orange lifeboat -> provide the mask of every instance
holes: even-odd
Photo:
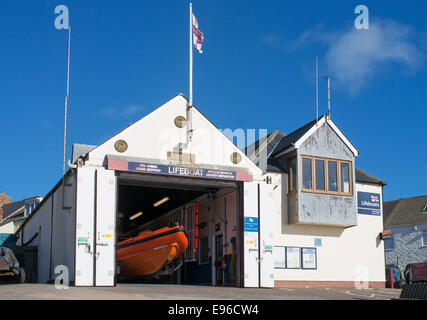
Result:
[[[183,255],[188,245],[188,239],[182,226],[178,225],[173,227],[166,227],[153,231],[142,231],[137,236],[129,238],[117,244],[117,259],[120,264],[120,274],[127,276],[146,276],[155,274],[173,262],[177,258]]]

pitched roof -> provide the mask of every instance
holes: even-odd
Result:
[[[285,150],[293,145],[309,131],[318,121],[324,117],[326,116],[324,115],[323,115],[317,119],[315,119],[312,121],[292,132],[288,135],[283,138],[277,145],[275,149],[274,153],[272,153],[273,156]]]
[[[155,109],[137,121],[129,125],[100,144],[96,146],[90,151],[87,154],[90,160],[91,157],[100,159],[106,155],[105,153],[106,149],[111,151],[114,144],[114,138],[119,136],[124,137],[129,134],[134,134],[135,130],[142,131],[149,126],[144,127],[147,122],[158,126],[163,124],[167,125],[165,117],[161,117],[162,113],[167,114],[175,114],[179,110],[184,111],[188,109],[188,100],[183,94],[179,93],[179,94],[165,103]],[[233,152],[238,152],[241,157],[241,166],[247,166],[253,170],[253,173],[260,174],[261,172],[260,168],[254,164],[254,162],[249,159],[243,150],[239,149],[228,136],[207,118],[197,107],[193,105],[192,110],[193,117],[199,121],[200,128],[204,127],[209,130],[213,130],[213,132],[224,144],[224,150],[229,150]],[[138,148],[132,148],[132,153],[130,149],[129,150],[130,154],[127,156],[132,157],[141,158],[141,154],[137,154],[138,151],[143,152],[147,150],[143,150],[140,143]],[[208,163],[211,165],[221,165],[221,160],[216,159],[217,163]],[[210,159],[205,154],[204,159],[210,161],[217,157]],[[177,141],[177,145],[184,145],[184,143]],[[145,134],[150,134],[152,133],[145,129]],[[149,151],[153,153],[154,148]],[[214,140],[208,139],[212,142]],[[199,159],[204,157],[200,156]]]
[[[19,201],[12,202],[8,204],[5,204],[2,206],[3,210],[3,219],[7,219],[6,218],[17,210],[24,206],[25,208],[25,204],[30,202],[30,203],[37,200],[38,199],[43,197],[38,196],[34,196],[34,197],[27,198]]]
[[[274,131],[267,135],[267,138],[261,139],[243,149],[245,153],[258,167],[261,160],[265,161],[265,157],[267,157],[267,172],[287,173],[288,169],[285,163],[280,163],[275,156],[292,146],[299,140],[319,121],[324,117],[326,117],[326,113],[318,118],[306,124],[287,135],[277,130]],[[386,185],[384,181],[374,176],[356,168],[356,182],[377,184],[382,185]],[[261,152],[266,148],[266,152]]]
[[[378,184],[383,185],[383,186],[387,184],[382,180],[372,175],[361,170],[356,168],[355,171],[356,181],[358,182],[367,183]]]
[[[422,212],[423,208],[427,205],[427,195],[415,197],[402,199],[384,202],[383,206],[383,210],[384,214],[383,217],[384,227],[398,226],[405,225],[412,225],[424,223],[427,223],[427,212]]]
[[[267,171],[282,172],[284,169],[277,160],[271,157],[271,154],[275,151],[277,144],[287,135],[277,130],[276,130],[268,134],[266,138],[262,138],[254,143],[248,146],[244,149],[244,153],[258,166],[261,161],[265,161],[265,158],[267,158]]]
[[[75,143],[77,144],[73,144],[72,149],[72,159],[71,163],[75,163],[79,157],[84,156],[89,152],[96,148],[97,147],[93,145],[79,144]]]

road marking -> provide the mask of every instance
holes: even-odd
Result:
[[[343,292],[349,295],[355,296],[361,298],[369,298],[369,296],[361,294],[357,294],[349,291],[350,290],[345,290],[347,291]]]
[[[378,298],[386,299],[397,298],[400,296],[398,295],[384,295],[380,293],[376,293],[373,295],[378,296]]]

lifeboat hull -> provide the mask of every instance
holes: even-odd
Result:
[[[188,245],[188,239],[182,226],[171,227],[162,228],[155,231],[146,231],[142,232],[135,237],[129,238],[117,244],[117,259],[120,264],[120,274],[127,276],[146,276],[155,274],[185,252]]]

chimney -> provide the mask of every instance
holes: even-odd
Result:
[[[0,194],[0,222],[3,218],[3,208],[2,208],[4,204],[9,204],[11,201],[11,196],[6,196],[3,189]]]

